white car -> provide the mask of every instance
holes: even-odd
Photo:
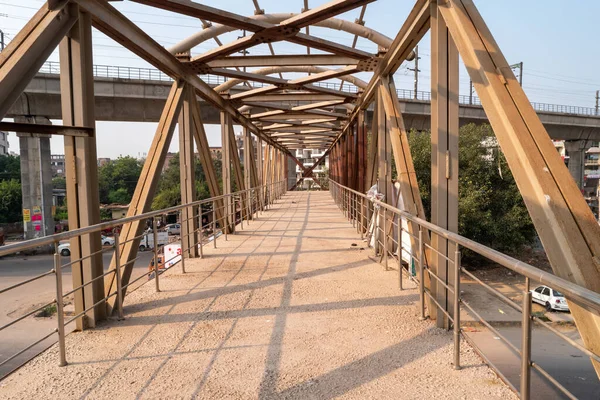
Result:
[[[114,246],[115,242],[114,238],[105,236],[101,236],[101,242],[103,246]]]
[[[169,235],[180,235],[181,233],[181,225],[177,223],[173,223],[175,224],[169,224],[165,226],[165,229]]]
[[[531,291],[532,295],[532,301],[540,304],[544,306],[548,312],[554,310],[561,311],[570,311],[567,301],[562,293],[547,286],[542,285]]]
[[[70,242],[66,241],[68,242],[60,243],[58,247],[58,251],[61,256],[66,256],[64,257],[70,256],[71,252],[70,251]],[[101,236],[101,241],[102,245],[107,246],[114,246],[115,242],[114,238],[103,236]]]

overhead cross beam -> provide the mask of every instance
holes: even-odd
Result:
[[[244,116],[227,100],[222,97],[203,81],[198,76],[164,48],[107,2],[90,0],[74,0],[93,16],[93,26],[165,73],[177,80],[183,80],[190,84],[199,96],[216,107],[226,112],[235,120],[259,136],[263,133]],[[269,142],[269,137],[263,137],[265,141]]]

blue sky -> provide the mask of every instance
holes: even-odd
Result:
[[[509,63],[524,62],[523,86],[531,101],[594,107],[595,91],[600,89],[600,79],[597,75],[599,57],[597,49],[599,2],[588,0],[575,2],[560,0],[537,1],[509,0],[498,1],[474,0]],[[112,3],[166,47],[202,29],[200,21],[125,1]],[[102,157],[116,157],[121,154],[137,156],[146,152],[157,124],[98,122],[98,154]],[[366,25],[390,37],[394,37],[415,2],[408,0],[380,0],[368,5],[365,17]],[[10,40],[42,4],[41,0],[0,0],[0,27]],[[100,33],[94,31],[94,64],[147,67],[145,62]],[[428,34],[420,44],[420,90],[428,91],[430,77],[430,45]],[[250,15],[255,11],[251,0],[210,0],[200,2],[241,14]],[[289,0],[285,1],[259,0],[260,5],[267,13],[299,12],[303,6],[303,0]],[[406,62],[395,75],[397,88],[413,89],[413,62]],[[351,44],[352,36],[343,32],[322,28],[311,28],[311,34],[344,44]],[[215,126],[206,126],[211,145],[220,145],[219,129]],[[298,46],[277,42],[274,47],[278,55],[298,50]],[[468,95],[469,80],[465,69],[461,68],[460,94]],[[376,51],[375,44],[359,38],[357,48],[372,52]],[[56,136],[52,141],[52,153],[62,153],[62,139]],[[193,49],[193,54],[198,54],[211,48],[215,42],[208,42]],[[242,33],[238,31],[220,37],[226,43],[235,39]],[[267,54],[266,45],[250,49],[250,54]],[[342,15],[346,19],[353,20],[358,17],[359,8]],[[18,142],[13,134],[11,138],[11,151],[18,151]],[[314,7],[327,2],[323,0],[309,0],[309,6]],[[177,139],[175,135],[171,149],[177,151]],[[56,51],[49,59],[57,61],[59,56]]]

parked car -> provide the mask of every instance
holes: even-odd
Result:
[[[114,246],[115,242],[115,239],[111,237],[106,236],[102,235],[104,236],[101,236],[101,241],[103,246]]]
[[[70,242],[66,241],[68,242],[61,243],[59,244],[58,249],[59,254],[66,257],[71,255],[70,248]],[[114,238],[103,236],[101,236],[101,241],[102,245],[107,246],[114,246],[115,242]]]
[[[61,256],[70,256],[70,243],[68,242],[64,242],[66,243],[60,243],[58,247],[58,251]]]
[[[169,235],[180,235],[181,233],[181,225],[177,223],[173,224],[169,224],[165,226],[165,229]]]
[[[547,286],[541,285],[531,291],[532,295],[532,301],[540,304],[544,306],[548,312],[554,310],[561,311],[570,311],[567,301],[562,293]]]

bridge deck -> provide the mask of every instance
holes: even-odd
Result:
[[[464,343],[462,354],[463,371],[454,371],[451,366],[452,352],[452,333],[435,328],[431,321],[417,321],[417,292],[413,289],[398,291],[396,271],[387,271],[369,258],[371,251],[361,249],[362,243],[331,200],[327,192],[290,192],[272,208],[227,241],[219,237],[217,250],[207,245],[204,258],[186,262],[187,274],[181,275],[179,265],[161,277],[161,293],[154,293],[154,284],[148,284],[128,296],[125,309],[126,321],[110,321],[97,329],[69,335],[67,341],[68,367],[57,367],[57,347],[52,347],[0,384],[0,398],[189,398],[195,396],[202,398],[415,398],[516,398]]]

